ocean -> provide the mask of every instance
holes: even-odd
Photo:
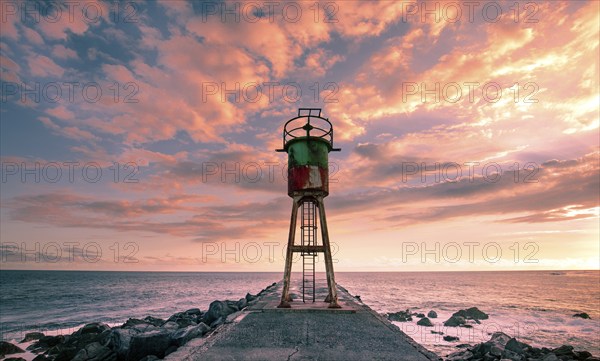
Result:
[[[492,272],[336,273],[336,281],[355,295],[360,295],[363,302],[379,313],[395,312],[408,309],[415,312],[436,311],[439,317],[431,320],[435,327],[416,326],[417,318],[405,323],[393,322],[416,341],[442,356],[457,350],[455,345],[463,343],[474,344],[488,340],[492,332],[502,331],[534,346],[556,347],[567,343],[579,350],[586,350],[600,357],[600,271],[514,271],[510,272]],[[205,310],[214,299],[240,299],[248,292],[254,294],[281,278],[282,273],[226,273],[38,271],[13,271],[1,270],[0,275],[0,336],[3,340],[18,341],[28,332],[39,331],[51,334],[73,332],[86,323],[100,321],[112,326],[120,324],[130,318],[142,318],[149,315],[165,318],[176,312],[196,307]],[[442,327],[453,312],[470,307],[476,307],[488,314],[490,318],[471,328]],[[445,342],[440,334],[431,334],[432,330],[459,337],[459,342]],[[592,319],[573,318],[574,313],[587,312]],[[321,282],[325,283],[323,275],[318,275]]]

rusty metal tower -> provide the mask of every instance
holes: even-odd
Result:
[[[288,194],[293,200],[284,275],[283,290],[278,308],[290,308],[291,299],[289,293],[293,254],[297,252],[301,253],[303,268],[302,282],[303,302],[315,301],[315,259],[318,253],[323,253],[325,264],[328,289],[328,295],[324,301],[329,303],[329,308],[340,308],[338,303],[331,251],[323,200],[329,193],[328,162],[328,152],[341,150],[333,147],[333,127],[328,119],[321,117],[321,109],[307,108],[299,108],[298,116],[286,122],[283,131],[283,149],[276,150],[288,153]],[[299,208],[301,213],[300,236],[300,245],[295,242],[298,213]],[[317,217],[321,228],[321,241],[319,245]]]

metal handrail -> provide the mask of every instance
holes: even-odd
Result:
[[[283,130],[283,149],[279,149],[278,151],[286,151],[286,145],[291,141],[295,139],[304,137],[311,138],[317,138],[322,139],[330,144],[332,152],[341,150],[333,148],[333,126],[330,121],[326,118],[321,117],[321,109],[317,108],[299,108],[297,117],[289,120],[285,123]],[[323,128],[311,125],[311,118],[319,119],[327,123],[329,126],[328,130]],[[307,120],[306,124],[294,128],[289,130],[287,129],[289,124],[301,118],[306,118]],[[292,134],[300,130],[305,130],[307,134],[299,136],[301,135]],[[319,135],[309,134],[313,130],[317,130],[322,132],[323,134]],[[318,111],[317,115],[312,114],[313,111]],[[302,114],[303,111],[308,111],[308,114]]]

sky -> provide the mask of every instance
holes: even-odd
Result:
[[[411,1],[207,2],[143,1],[0,2],[1,155],[2,167],[0,269],[163,271],[283,271],[292,200],[287,195],[287,154],[274,152],[282,146],[282,124],[298,114],[298,108],[320,108],[333,125],[335,146],[343,150],[330,154],[330,194],[325,200],[335,271],[484,271],[600,268],[599,91],[599,1],[533,1],[417,2]],[[293,270],[302,269],[297,255]]]

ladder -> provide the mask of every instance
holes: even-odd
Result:
[[[309,200],[302,203],[301,218],[301,246],[317,246],[317,241],[316,212],[317,208],[314,202]],[[315,302],[315,261],[317,254],[317,252],[303,251],[301,252],[303,267],[302,298],[304,303],[312,301]]]

